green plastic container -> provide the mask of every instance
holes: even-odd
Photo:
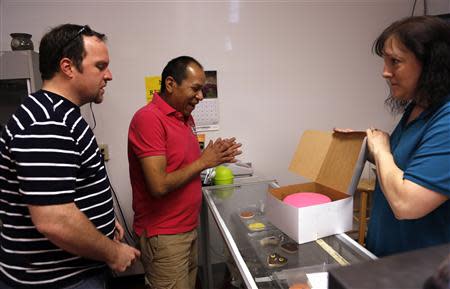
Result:
[[[214,185],[222,185],[233,184],[234,180],[234,176],[232,172],[228,167],[220,165],[222,166],[216,166],[215,170]]]

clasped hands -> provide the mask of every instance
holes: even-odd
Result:
[[[224,138],[226,139],[219,138],[214,141],[210,140],[208,144],[202,153],[201,158],[204,164],[205,168],[214,167],[223,163],[232,163],[238,161],[234,158],[242,153],[239,149],[242,145],[236,142],[236,140],[233,136],[232,138]]]

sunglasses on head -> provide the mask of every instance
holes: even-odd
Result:
[[[61,52],[73,41],[78,37],[84,33],[92,33],[92,32],[91,28],[87,25],[85,25],[80,28],[76,35],[68,40],[61,48]]]

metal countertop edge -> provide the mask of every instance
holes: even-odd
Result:
[[[225,223],[221,217],[219,213],[217,208],[213,202],[209,193],[210,192],[206,192],[203,194],[212,213],[218,226],[224,237],[225,242],[226,242],[228,247],[236,262],[237,266],[239,270],[242,275],[247,288],[254,289],[258,289],[258,288],[248,268],[239,252],[238,248],[231,234],[227,228]]]

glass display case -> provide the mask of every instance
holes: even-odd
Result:
[[[302,276],[322,272],[322,281],[327,278],[326,271],[330,268],[377,258],[345,234],[333,235],[316,241],[298,245],[291,239],[268,221],[265,215],[265,203],[268,187],[277,187],[276,181],[264,181],[250,182],[236,185],[203,187],[204,204],[202,214],[202,221],[207,223],[208,214],[207,210],[209,209],[217,225],[229,251],[227,265],[232,275],[244,283],[247,288],[288,288]],[[212,282],[210,266],[205,271],[207,282]],[[207,230],[203,231],[206,248],[210,248],[208,242],[209,238]],[[210,264],[207,251],[205,263]],[[209,285],[205,288],[214,288]]]

